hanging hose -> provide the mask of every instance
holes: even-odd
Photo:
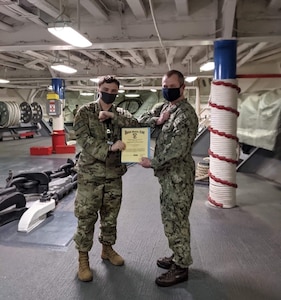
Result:
[[[209,174],[210,180],[209,195],[208,199],[210,204],[217,207],[230,208],[235,206],[236,198],[236,190],[237,186],[236,181],[236,166],[239,158],[237,153],[238,139],[236,135],[237,127],[237,118],[239,114],[237,110],[237,95],[239,91],[239,87],[237,85],[237,81],[233,79],[234,80],[214,81],[212,83],[211,96],[209,102],[211,109],[211,125],[209,126],[210,136],[210,147],[209,151],[210,159],[210,167]]]
[[[170,63],[168,57],[167,50],[164,45],[158,28],[156,20],[154,13],[153,5],[152,4],[152,0],[149,0],[149,4],[152,18],[154,26],[156,32],[161,46],[164,51],[165,59],[166,57],[166,63],[168,67],[168,70],[172,70],[171,69]]]

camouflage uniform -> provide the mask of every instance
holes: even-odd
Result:
[[[151,166],[154,170],[154,173],[158,178],[161,187],[160,194],[160,203],[162,220],[164,227],[165,234],[168,239],[169,245],[174,254],[174,260],[176,264],[183,268],[188,267],[192,262],[190,246],[190,234],[189,213],[193,198],[195,171],[195,165],[191,154],[193,142],[196,136],[198,127],[198,119],[192,106],[185,99],[173,105],[172,111],[168,102],[156,107],[150,112],[146,113],[139,118],[139,122],[149,125],[156,128],[160,127],[159,134],[156,140],[156,144],[154,157],[151,161]],[[160,116],[161,112],[167,109],[170,110],[170,118],[161,126],[156,126],[156,119]]]
[[[128,127],[137,126],[138,122],[132,116],[128,111],[112,106],[110,111],[114,113],[114,117],[108,125],[104,122],[100,122],[98,118],[101,109],[98,101],[94,101],[81,107],[75,117],[74,126],[77,142],[81,146],[82,150],[76,168],[77,169],[78,185],[75,201],[75,215],[78,219],[78,225],[74,240],[79,251],[87,252],[91,249],[93,242],[94,227],[98,217],[98,211],[100,216],[100,231],[99,240],[102,244],[109,245],[114,245],[116,238],[116,231],[117,217],[121,206],[122,190],[122,180],[121,176],[126,172],[126,165],[121,164],[121,151],[109,152],[109,147],[108,140],[115,142],[121,139],[121,127]],[[110,130],[110,135],[107,130]]]

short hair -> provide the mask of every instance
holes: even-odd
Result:
[[[184,80],[185,80],[183,75],[180,71],[176,70],[170,70],[162,77],[166,77],[165,76],[169,78],[170,77],[173,75],[177,75],[177,76],[179,80],[180,85],[183,85],[184,84]]]
[[[100,87],[102,84],[107,83],[115,83],[118,87],[119,90],[120,83],[115,77],[110,75],[105,75],[107,76],[104,76],[99,79],[98,86]]]

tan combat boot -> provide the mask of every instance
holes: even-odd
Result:
[[[102,251],[101,258],[105,260],[109,260],[113,265],[120,266],[124,264],[124,260],[118,253],[113,250],[111,245],[102,245]]]
[[[83,252],[79,251],[79,265],[78,276],[79,280],[86,282],[94,280],[93,279],[93,273],[90,268],[89,265],[89,263],[88,252]]]

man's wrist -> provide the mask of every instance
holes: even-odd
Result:
[[[158,120],[161,118],[158,117],[155,123],[157,125],[161,125],[160,121]]]
[[[108,147],[108,152],[112,152],[112,148],[113,142],[109,141],[107,141]]]

